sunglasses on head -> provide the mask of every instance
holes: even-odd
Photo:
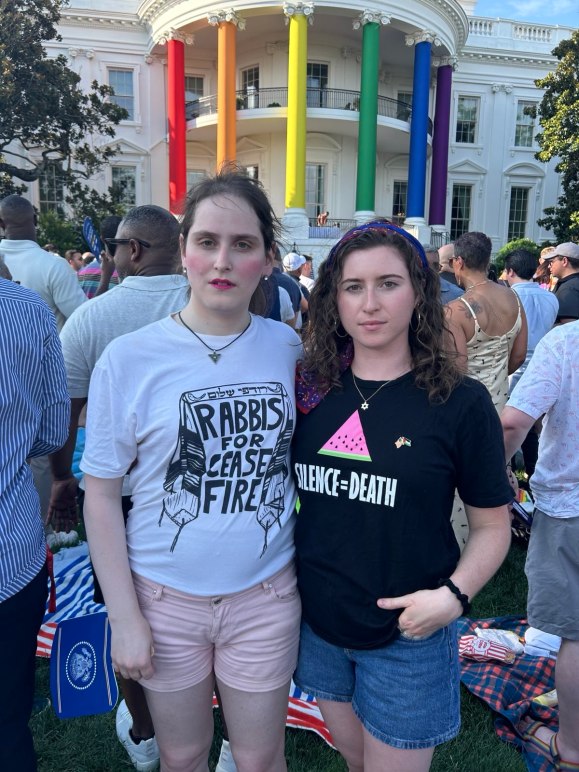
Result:
[[[117,245],[128,244],[132,241],[135,241],[141,245],[148,248],[152,245],[144,240],[137,238],[127,238],[123,239],[111,238],[106,238],[105,241],[106,245],[111,256],[112,257],[116,256],[115,255]]]

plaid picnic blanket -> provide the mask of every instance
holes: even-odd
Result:
[[[513,728],[526,717],[541,721],[556,731],[558,727],[558,709],[534,703],[531,699],[554,689],[555,660],[547,657],[534,657],[523,654],[518,656],[511,666],[500,662],[478,662],[461,657],[461,679],[466,688],[488,705],[496,715],[494,723],[496,733],[502,741],[514,744],[521,749],[529,772],[550,772],[553,768],[549,761],[525,744]],[[515,617],[498,617],[489,619],[475,620],[464,618],[458,620],[458,635],[474,634],[475,627],[513,630],[521,638],[528,626],[527,619]]]
[[[495,714],[495,731],[501,740],[517,745],[522,751],[529,772],[550,772],[551,767],[545,759],[538,754],[528,750],[513,729],[525,715],[542,721],[554,729],[558,726],[558,709],[532,703],[532,698],[554,688],[554,659],[519,655],[512,666],[497,662],[477,662],[461,658],[461,680],[468,689],[487,704]],[[94,603],[92,576],[86,543],[60,552],[54,558],[54,570],[57,593],[57,611],[52,613],[47,612],[38,637],[37,656],[49,657],[56,628],[59,621],[102,611],[104,606]],[[292,683],[288,700],[287,726],[312,730],[332,746],[330,733],[324,723],[314,698],[302,692]],[[474,620],[462,618],[458,621],[458,635],[474,634],[474,627],[491,627],[512,630],[522,637],[527,626],[526,619],[514,617],[500,617],[492,619]]]

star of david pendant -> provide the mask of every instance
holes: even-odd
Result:
[[[212,360],[216,365],[221,356],[222,355],[217,352],[218,351],[214,351],[208,355],[211,360]]]
[[[369,406],[368,402],[366,401],[364,401],[361,405],[361,409],[363,410],[367,410]]]

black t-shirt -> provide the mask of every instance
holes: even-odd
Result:
[[[379,597],[394,597],[422,589],[433,589],[454,571],[460,552],[450,523],[455,487],[465,503],[485,509],[505,504],[513,498],[506,475],[502,429],[486,387],[466,377],[443,405],[430,405],[426,392],[416,387],[412,372],[389,383],[369,401],[367,410],[360,409],[361,400],[348,369],[342,377],[343,390],[332,390],[309,415],[299,414],[293,447],[292,464],[300,501],[296,530],[297,565],[304,620],[325,640],[337,646],[358,649],[381,647],[396,636],[399,613],[378,609],[376,602]],[[380,383],[356,380],[367,400]]]
[[[557,316],[557,320],[566,318],[575,319],[579,319],[579,273],[574,273],[558,281],[555,287],[555,292],[556,296],[559,301],[559,310]]]

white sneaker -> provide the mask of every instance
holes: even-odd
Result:
[[[155,737],[135,743],[131,737],[130,732],[133,723],[131,714],[126,704],[125,700],[122,700],[117,710],[116,717],[116,730],[118,738],[126,750],[135,768],[140,772],[152,772],[158,768],[160,756],[157,742]]]
[[[215,769],[215,772],[237,772],[237,768],[230,749],[230,744],[227,740],[223,740],[219,760]]]

